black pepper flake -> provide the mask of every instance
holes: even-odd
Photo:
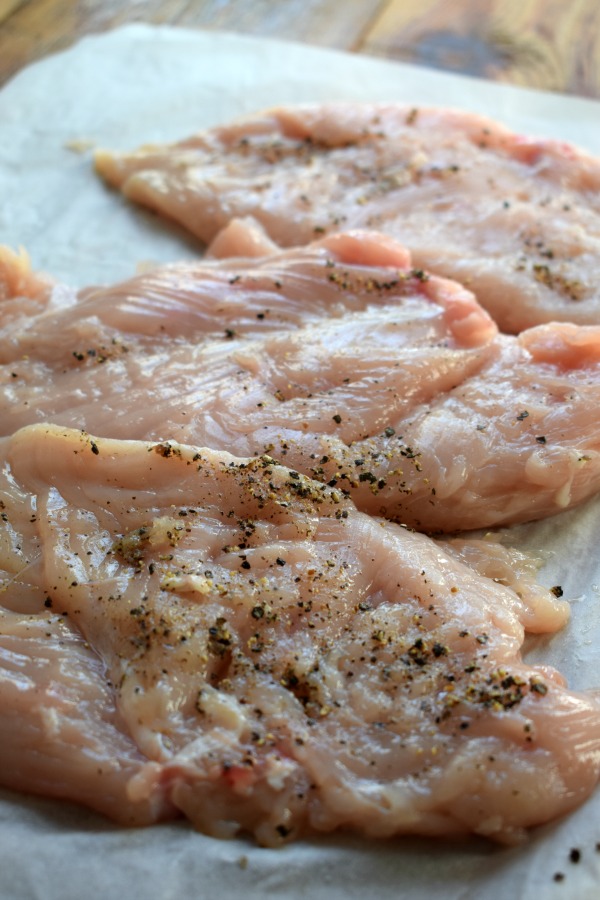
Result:
[[[291,829],[282,824],[278,824],[275,829],[279,835],[283,838],[287,837],[291,832]]]
[[[393,427],[389,426],[387,427],[386,427],[384,431],[384,435],[387,437],[391,437],[395,434],[395,430]]]
[[[546,444],[547,440],[545,436],[538,436],[535,438],[536,442],[537,442],[541,444]]]
[[[547,685],[540,681],[530,679],[530,685],[531,691],[542,696],[546,695],[548,693],[548,689]]]
[[[251,568],[251,564],[247,560],[243,560],[241,564],[241,568],[248,570]]]
[[[158,455],[164,458],[168,458],[172,456],[181,456],[181,452],[178,448],[174,448],[167,440],[166,442],[157,444],[150,448]]]
[[[91,441],[90,444],[91,449],[93,454],[95,455],[99,455],[99,449],[97,445],[94,441]]]
[[[372,484],[377,481],[377,477],[370,472],[363,472],[359,474],[359,482],[368,482]]]
[[[52,600],[50,597],[46,597],[44,602],[44,606],[47,608],[52,608]]]
[[[524,410],[523,411],[519,413],[516,417],[517,421],[522,421],[526,418],[530,416],[529,415],[528,411]]]
[[[340,424],[342,420],[341,415],[337,414],[336,414],[332,416],[333,421],[334,421],[338,424]]]
[[[553,877],[554,882],[562,882],[565,878],[565,877],[564,873],[560,872],[556,872]]]
[[[285,566],[286,564],[286,560],[283,559],[278,557],[276,560],[277,565],[280,566]]]
[[[557,598],[561,598],[563,596],[564,592],[561,586],[560,585],[556,585],[550,588],[550,592]]]
[[[226,651],[232,644],[232,637],[227,625],[225,617],[218,617],[214,625],[208,629],[209,635],[208,648],[211,653],[221,656],[223,656]]]
[[[572,848],[569,855],[569,859],[571,863],[576,864],[580,862],[581,858],[581,851],[577,848]]]

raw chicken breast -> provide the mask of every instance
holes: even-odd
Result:
[[[254,216],[274,241],[284,246],[304,244],[323,233],[359,227],[375,228],[396,236],[411,250],[416,265],[467,284],[504,330],[511,332],[554,320],[600,325],[600,161],[564,143],[521,137],[485,117],[453,110],[412,109],[398,105],[337,103],[276,109],[211,130],[167,147],[148,146],[129,154],[96,153],[97,172],[131,198],[175,219],[207,243],[234,216]]]
[[[565,612],[548,591],[531,609],[515,592],[473,572],[431,539],[359,513],[341,493],[266,459],[247,459],[172,443],[118,442],[41,424],[4,440],[1,482],[5,521],[10,535],[0,621],[0,719],[6,739],[0,743],[0,777],[5,784],[77,799],[123,821],[149,821],[182,812],[201,830],[221,837],[249,831],[263,844],[274,845],[308,832],[350,829],[373,838],[399,834],[460,835],[472,832],[510,843],[521,836],[523,829],[560,815],[582,802],[596,784],[600,768],[600,704],[567,690],[556,670],[526,665],[519,656],[526,618],[539,629],[556,626]]]
[[[371,232],[330,236],[317,244],[253,262],[237,260],[167,267],[112,288],[84,292],[74,305],[46,312],[0,334],[0,427],[5,435],[31,422],[48,421],[116,438],[179,440],[247,456],[268,453],[305,474],[349,492],[360,509],[429,531],[451,531],[492,526],[544,517],[579,503],[600,488],[600,427],[593,411],[600,398],[600,328],[554,324],[528,330],[519,337],[497,336],[493,325],[468,292],[451,283],[411,269],[405,250]]]
[[[20,321],[24,322],[31,316],[43,311],[50,302],[52,295],[52,285],[50,280],[33,272],[28,255],[22,249],[18,254],[5,246],[0,245],[0,325],[3,329],[8,323],[12,325]]]
[[[517,338],[502,335],[496,342],[497,355],[459,386],[414,410],[404,421],[393,421],[381,434],[347,442],[332,439],[310,442],[286,430],[287,463],[351,490],[358,508],[378,513],[428,531],[479,528],[542,518],[578,504],[600,489],[600,421],[596,415],[600,385],[600,328],[552,324],[527,330]],[[317,458],[311,467],[311,449]]]
[[[542,557],[502,544],[495,533],[488,533],[482,538],[462,537],[440,538],[439,542],[444,552],[449,554],[479,574],[511,589],[523,602],[523,610],[519,617],[527,632],[537,633],[559,630],[567,621],[570,607],[566,602],[549,605],[547,601],[549,590],[538,583],[537,576],[545,561]],[[562,596],[562,588],[558,586],[551,589],[554,596]]]
[[[129,795],[136,777],[144,777],[150,765],[129,734],[115,704],[114,693],[106,678],[106,668],[80,632],[61,615],[50,611],[30,613],[4,610],[0,607],[0,682],[1,784],[12,789],[75,801],[90,806],[126,826],[147,825],[178,814],[159,785],[133,804]],[[2,600],[17,608],[25,590],[36,598],[38,607],[45,596],[42,585],[29,585],[27,573],[9,584],[4,583]]]

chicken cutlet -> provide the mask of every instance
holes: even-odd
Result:
[[[234,217],[253,216],[275,242],[283,246],[306,244],[323,234],[367,226],[393,235],[410,249],[415,265],[466,284],[506,333],[553,321],[600,325],[600,161],[564,142],[520,136],[488,118],[459,110],[415,108],[394,104],[329,103],[277,108],[208,130],[171,145],[143,147],[132,153],[97,152],[96,171],[130,198],[182,224],[206,243]]]
[[[568,691],[556,670],[525,664],[520,656],[525,620],[537,631],[559,626],[567,610],[549,591],[533,602],[461,563],[443,544],[357,511],[341,492],[264,458],[245,458],[187,445],[107,440],[50,425],[37,425],[2,440],[0,486],[4,518],[0,623],[0,777],[6,786],[77,800],[126,823],[148,823],[184,813],[199,830],[225,838],[243,830],[270,847],[305,834],[342,829],[380,838],[399,834],[460,835],[474,833],[509,843],[520,838],[524,829],[558,816],[585,800],[600,773],[600,707],[594,699]]]
[[[308,475],[350,493],[358,508],[430,532],[482,528],[541,518],[576,505],[596,493],[600,485],[600,429],[593,411],[600,395],[600,327],[553,324],[527,330],[517,337],[498,335],[492,321],[464,288],[411,267],[405,250],[371,232],[353,232],[256,260],[224,260],[161,268],[115,287],[87,291],[3,330],[0,336],[0,428],[5,435],[29,423],[48,421],[109,437],[181,441],[252,456],[266,453]]]

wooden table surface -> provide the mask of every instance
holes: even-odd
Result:
[[[226,30],[299,41],[399,60],[521,85],[600,99],[600,0],[141,0],[0,0],[0,84],[29,63],[68,46],[85,34],[101,32],[131,22],[161,23],[215,30]]]

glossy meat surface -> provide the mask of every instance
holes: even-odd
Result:
[[[596,493],[600,485],[600,431],[594,414],[600,395],[600,328],[555,324],[528,330],[517,337],[497,336],[494,326],[469,293],[452,283],[411,268],[405,251],[389,239],[358,231],[253,262],[228,260],[162,268],[112,288],[86,291],[72,305],[54,308],[3,330],[0,337],[1,393],[0,426],[5,435],[33,422],[50,421],[109,437],[182,441],[247,455],[268,454],[310,476],[349,492],[360,509],[431,532],[478,528],[540,518],[573,506]]]
[[[98,172],[129,197],[178,221],[206,243],[235,216],[254,216],[278,244],[286,246],[308,243],[320,234],[360,227],[374,228],[397,237],[411,250],[415,264],[468,285],[504,331],[513,332],[554,320],[600,325],[600,161],[566,144],[518,136],[490,119],[457,110],[413,109],[399,105],[339,103],[274,109],[200,134],[170,146],[144,147],[134,153],[116,154],[100,151],[95,158]]]
[[[350,829],[375,838],[397,834],[460,835],[472,832],[507,842],[519,838],[523,829],[561,814],[582,801],[597,781],[600,758],[600,706],[568,691],[555,671],[522,663],[523,620],[537,630],[556,628],[566,611],[547,591],[530,606],[526,597],[476,573],[430,539],[360,513],[337,491],[263,458],[244,460],[196,447],[105,440],[51,426],[33,426],[3,440],[0,486],[4,518],[0,631],[0,718],[6,738],[0,746],[0,776],[5,785],[76,799],[127,822],[150,822],[182,812],[201,830],[223,837],[245,830],[269,846],[315,831]]]

